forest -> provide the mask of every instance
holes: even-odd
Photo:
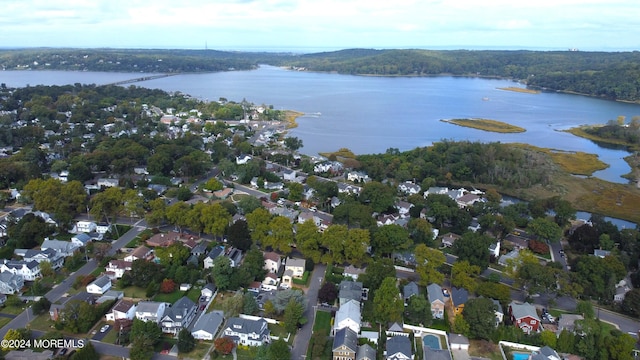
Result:
[[[427,76],[442,75],[496,77],[516,80],[536,89],[576,93],[608,99],[634,102],[640,99],[640,52],[530,51],[494,51],[395,49],[384,50],[364,49],[350,49],[332,52],[305,54],[254,52],[229,52],[210,50],[60,49],[41,49],[0,50],[0,67],[4,70],[76,70],[162,73],[209,72],[254,69],[262,64],[323,72],[336,72],[344,74],[386,76]]]

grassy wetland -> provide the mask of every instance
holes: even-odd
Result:
[[[505,133],[518,133],[525,132],[526,129],[513,125],[503,122],[495,120],[478,118],[469,118],[465,119],[445,119],[441,120],[441,121],[465,127],[468,127],[476,129],[490,132]]]

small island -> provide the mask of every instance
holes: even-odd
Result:
[[[525,93],[534,94],[538,94],[542,91],[525,88],[517,87],[503,87],[501,88],[497,88],[500,90],[511,91]]]
[[[485,131],[503,133],[516,133],[525,132],[526,129],[503,122],[495,120],[488,119],[474,118],[469,119],[444,119],[440,121],[455,124],[461,126],[468,127]]]

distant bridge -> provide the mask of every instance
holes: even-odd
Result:
[[[132,79],[124,80],[112,83],[106,84],[104,85],[114,85],[118,86],[123,85],[139,82],[157,79],[176,75],[178,74],[160,74],[158,75],[154,75],[141,77]]]

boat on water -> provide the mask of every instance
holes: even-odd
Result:
[[[491,99],[488,97],[483,97],[482,100],[484,101],[488,101]]]

